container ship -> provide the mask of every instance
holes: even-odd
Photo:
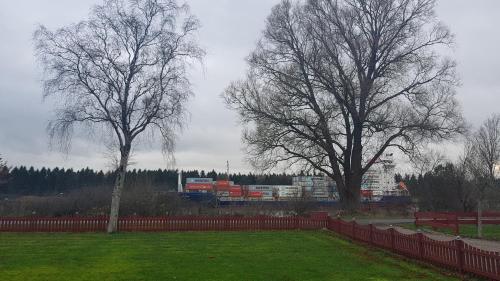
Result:
[[[178,189],[184,197],[195,201],[216,202],[221,205],[239,205],[254,202],[268,203],[275,202],[284,202],[302,200],[308,200],[317,202],[326,205],[335,205],[339,200],[339,196],[337,191],[335,182],[328,177],[318,176],[299,176],[293,178],[292,185],[240,185],[228,180],[214,180],[211,178],[187,178],[185,186]],[[380,188],[379,186],[369,185],[363,186],[361,192],[361,200],[368,203],[377,202],[391,204],[406,204],[411,202],[403,182],[398,184],[393,184],[391,188]]]
[[[239,185],[229,180],[214,180],[211,178],[187,178],[186,183],[184,187],[180,184],[181,174],[179,174],[179,183],[178,192],[182,193],[183,197],[196,201],[216,201],[222,204],[240,204],[253,201],[266,202],[308,200],[325,204],[334,203],[339,201],[339,196],[335,182],[331,178],[324,176],[297,176],[292,178],[292,185]],[[377,160],[368,171],[364,174],[361,186],[361,201],[369,203],[376,202],[391,204],[407,204],[411,203],[408,190],[403,182],[396,183],[394,178],[395,172],[395,165],[393,159],[393,154],[387,153]]]

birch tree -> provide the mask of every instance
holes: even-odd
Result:
[[[131,151],[136,140],[141,136],[159,136],[165,152],[172,152],[176,132],[184,122],[186,109],[185,105],[191,93],[187,72],[189,64],[195,60],[201,59],[204,53],[197,43],[195,34],[199,27],[199,22],[189,11],[188,6],[177,4],[175,0],[106,0],[103,4],[95,6],[86,20],[52,31],[42,25],[34,33],[36,55],[44,69],[44,96],[56,96],[61,105],[56,111],[56,115],[49,125],[50,135],[68,142],[75,126],[82,125],[89,127],[93,130],[104,129],[103,133],[112,134],[119,148],[119,160],[112,197],[109,223],[107,229],[109,233],[117,231],[117,226],[120,201]]]

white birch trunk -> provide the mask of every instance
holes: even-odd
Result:
[[[112,233],[117,232],[118,228],[118,223],[119,209],[120,201],[124,185],[127,168],[129,155],[129,152],[125,152],[122,156],[121,154],[120,165],[117,171],[117,177],[115,181],[115,185],[112,193],[112,197],[110,213],[109,220],[107,228],[107,233]]]

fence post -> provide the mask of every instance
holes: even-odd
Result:
[[[464,272],[464,243],[460,236],[457,236],[457,238],[455,240],[456,249],[457,253],[457,266],[460,273],[463,274]]]
[[[356,227],[355,229],[356,224],[355,219],[354,217],[351,223],[352,225],[352,239],[356,240],[354,239],[356,239],[355,232]]]
[[[226,231],[230,230],[229,227],[229,217],[225,216],[224,217],[224,223],[223,230]]]
[[[423,235],[420,229],[419,229],[417,233],[418,243],[418,251],[419,257],[422,261],[424,258],[424,252],[423,239]]]
[[[34,232],[35,230],[36,217],[34,216],[33,216],[29,217],[28,233],[29,232]]]
[[[395,240],[394,229],[392,225],[390,225],[391,228],[389,229],[390,235],[391,249],[394,250],[395,250]]]
[[[458,214],[456,213],[454,213],[455,227],[455,235],[459,236],[457,235],[459,235],[459,223]]]
[[[369,225],[369,243],[373,245],[374,244],[373,239],[373,225],[371,222]]]

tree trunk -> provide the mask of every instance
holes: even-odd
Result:
[[[111,207],[108,226],[107,227],[107,232],[112,233],[117,232],[118,228],[118,223],[119,209],[120,201],[124,185],[126,174],[129,157],[130,149],[123,149],[121,155],[120,164],[118,168],[114,187],[112,195]]]
[[[349,183],[346,187],[342,204],[343,208],[350,212],[355,211],[359,209],[360,203],[361,180],[361,176],[353,175]]]
[[[335,180],[340,197],[340,204],[343,209],[350,212],[358,210],[360,203],[361,176],[357,176],[351,175],[350,178],[345,177],[343,180],[341,176],[335,179]]]
[[[346,189],[344,201],[342,205],[346,210],[351,211],[357,211],[360,206],[360,195],[362,179],[362,154],[363,148],[361,138],[362,140],[362,127],[361,123],[357,122],[354,127],[353,134],[353,145],[350,157],[350,167],[344,166],[344,170],[345,184]]]
[[[482,211],[481,200],[478,200],[477,211],[477,232],[478,238],[482,238]]]

